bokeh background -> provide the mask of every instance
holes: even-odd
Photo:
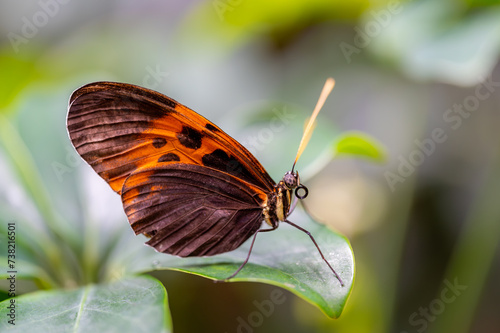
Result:
[[[319,220],[349,237],[356,259],[356,281],[342,317],[332,321],[308,303],[283,290],[287,302],[277,306],[253,332],[498,332],[500,325],[499,287],[500,193],[500,65],[500,7],[497,1],[479,0],[415,1],[255,0],[167,1],[28,0],[0,2],[0,220],[5,223],[12,219],[42,228],[46,217],[56,213],[64,223],[56,227],[80,230],[94,224],[100,243],[118,232],[130,232],[118,198],[74,153],[65,129],[66,104],[72,91],[85,83],[101,80],[123,81],[158,90],[193,108],[249,147],[276,180],[290,168],[300,137],[300,126],[293,125],[309,116],[326,77],[335,77],[337,84],[320,115],[319,130],[297,167],[304,170],[310,193],[307,203]],[[177,272],[154,272],[167,288],[175,332],[246,332],[238,324],[257,310],[255,303],[269,298],[275,287],[254,283],[214,284],[208,280]],[[384,164],[344,157],[325,162],[322,153],[338,133],[350,130],[363,131],[386,146],[387,159]],[[268,137],[261,131],[277,113],[288,112],[294,120]],[[21,287],[23,293],[37,288],[29,284]]]

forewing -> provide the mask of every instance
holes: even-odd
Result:
[[[259,229],[262,223],[262,211],[268,196],[257,187],[228,174],[209,168],[196,165],[169,163],[152,169],[140,170],[129,177],[125,182],[122,193],[122,202],[130,223],[136,234],[143,233],[152,238],[146,243],[159,251],[183,257],[192,256],[208,256],[234,250]]]
[[[157,92],[129,84],[106,82],[96,82],[84,86],[75,91],[70,99],[67,123],[70,138],[77,151],[92,167],[117,193],[121,193],[124,180],[137,170],[173,162],[206,166],[235,176],[268,191],[272,189],[274,182],[261,165],[249,151],[215,125],[197,113],[172,99]]]

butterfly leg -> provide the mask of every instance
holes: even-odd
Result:
[[[338,274],[335,271],[330,264],[326,259],[323,254],[314,238],[310,232],[303,228],[287,220],[283,221],[291,225],[296,228],[305,233],[310,237],[312,241],[315,245],[322,258],[334,274],[339,281],[342,287],[344,284],[342,280]]]
[[[243,268],[247,263],[249,260],[254,244],[256,237],[259,232],[265,232],[272,231],[277,229],[278,225],[276,224],[276,225],[269,229],[261,229],[257,230],[253,237],[249,251],[247,256],[245,260],[241,265],[232,275],[225,279],[221,280],[217,280],[214,282],[218,282],[227,281],[236,276]]]

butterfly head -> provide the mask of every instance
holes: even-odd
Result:
[[[288,171],[284,176],[282,181],[286,187],[289,191],[295,191],[295,194],[298,199],[304,199],[308,194],[308,188],[300,183],[300,178],[298,173],[299,172],[291,170],[293,171]]]
[[[284,175],[283,180],[283,181],[285,185],[289,190],[293,190],[297,188],[300,183],[300,179],[298,173],[298,172],[289,171]]]

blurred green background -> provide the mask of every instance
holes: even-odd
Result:
[[[125,81],[158,90],[201,113],[248,147],[277,180],[290,168],[300,139],[300,127],[289,125],[262,140],[258,135],[276,111],[288,110],[299,123],[310,114],[326,78],[335,77],[337,84],[320,115],[318,131],[298,164],[311,193],[307,203],[318,219],[350,238],[357,263],[354,290],[340,319],[332,320],[304,301],[283,290],[286,299],[252,331],[263,332],[498,332],[499,319],[500,163],[500,65],[500,2],[483,0],[417,1],[336,1],[330,0],[264,1],[260,0],[154,1],[41,0],[0,2],[0,221],[17,221],[19,230],[29,220],[31,238],[54,213],[61,223],[55,227],[75,235],[92,224],[101,243],[118,232],[131,234],[119,199],[74,152],[64,128],[69,94],[83,84],[100,80]],[[208,280],[177,272],[155,272],[168,291],[175,332],[234,332],[257,309],[255,303],[269,298],[274,286],[252,283],[214,284]],[[361,130],[385,144],[388,162],[379,164],[342,157],[323,164],[320,157],[326,142],[344,130]],[[20,292],[35,290],[35,285],[21,285]]]

